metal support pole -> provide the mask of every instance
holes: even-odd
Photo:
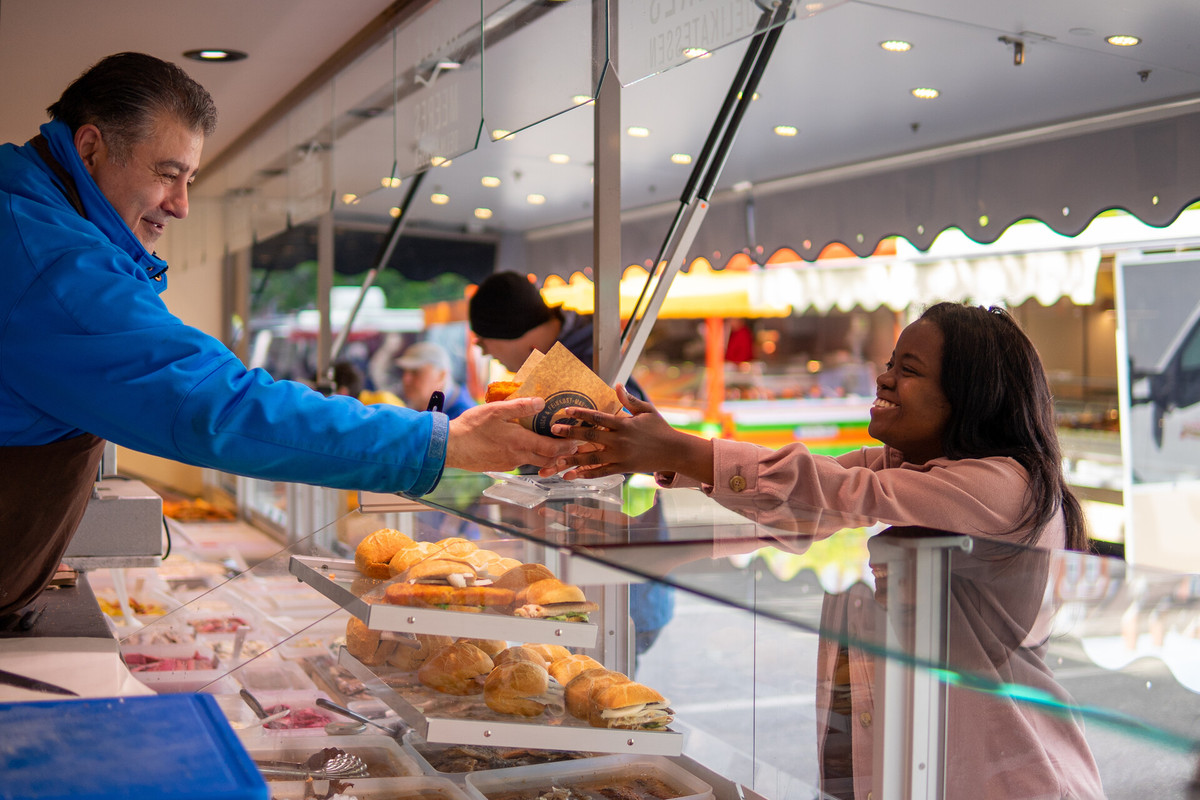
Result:
[[[619,286],[623,271],[621,256],[620,183],[621,157],[621,86],[608,53],[616,51],[615,5],[610,13],[606,0],[595,0],[593,4],[593,46],[594,80],[598,90],[594,108],[593,233],[594,297],[593,334],[594,358],[593,369],[608,382],[616,374],[620,351],[621,316]]]

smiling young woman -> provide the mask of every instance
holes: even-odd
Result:
[[[743,442],[701,439],[671,428],[652,405],[617,391],[632,416],[610,415],[584,409],[569,409],[565,415],[595,427],[557,425],[554,434],[590,443],[548,470],[571,468],[566,477],[596,477],[625,472],[653,472],[663,486],[698,485],[713,497],[763,496],[876,519],[1054,548],[1086,549],[1088,541],[1080,507],[1065,485],[1049,384],[1036,349],[1006,311],[953,303],[937,303],[903,331],[885,371],[877,379],[877,396],[871,408],[870,434],[884,444],[832,457],[813,454],[800,442],[774,450]]]

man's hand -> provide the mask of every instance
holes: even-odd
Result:
[[[584,408],[568,408],[563,412],[566,417],[588,423],[592,427],[557,424],[552,427],[553,434],[584,442],[576,453],[557,459],[550,469],[559,470],[570,468],[563,478],[592,478],[631,472],[678,472],[700,480],[712,481],[712,447],[710,441],[673,429],[649,402],[639,400],[629,395],[624,386],[618,385],[615,389],[621,402],[632,415],[614,415]]]
[[[446,466],[474,471],[504,471],[528,464],[540,467],[551,465],[560,457],[568,456],[576,452],[578,445],[573,441],[539,435],[522,427],[515,419],[534,415],[545,406],[542,398],[521,398],[483,404],[469,409],[449,423],[449,440],[447,445]]]

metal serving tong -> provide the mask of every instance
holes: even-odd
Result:
[[[270,777],[311,778],[319,780],[336,780],[346,778],[362,778],[368,775],[368,765],[358,756],[337,748],[328,747],[315,753],[303,762],[291,762],[255,759],[255,763],[262,775]]]

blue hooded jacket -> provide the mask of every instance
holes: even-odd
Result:
[[[385,492],[427,493],[438,483],[444,464],[449,429],[447,416],[384,405],[365,406],[353,398],[323,395],[299,383],[273,380],[264,370],[248,370],[223,343],[173,316],[158,295],[166,286],[166,263],[147,251],[98,188],[78,156],[68,125],[54,120],[40,129],[54,157],[73,179],[87,218],[74,209],[54,171],[31,146],[0,145],[0,434],[0,446],[42,445],[90,433],[128,448],[187,463],[258,478]]]

